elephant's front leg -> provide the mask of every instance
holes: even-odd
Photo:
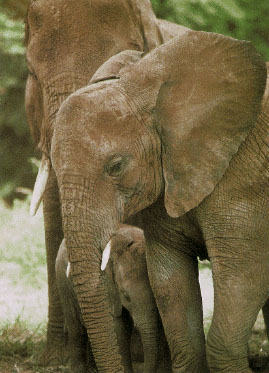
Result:
[[[43,206],[45,229],[46,252],[47,256],[48,288],[48,296],[49,300],[47,335],[47,346],[41,357],[40,363],[43,365],[61,365],[66,361],[65,350],[64,319],[62,307],[56,281],[55,268],[55,264],[58,251],[63,238],[61,215],[60,205],[57,182],[54,171],[51,170],[44,195]]]
[[[205,340],[203,328],[202,302],[198,277],[198,271],[197,260],[179,250],[166,247],[156,242],[151,241],[147,253],[147,262],[150,280],[151,285],[157,302],[171,354],[173,373],[202,373],[209,372],[206,361],[205,344]]]
[[[68,335],[69,368],[68,372],[85,373],[89,373],[89,367],[91,372],[96,372],[94,363],[90,364],[87,364],[87,356],[91,350],[88,341],[87,332],[84,326],[83,326],[81,314],[76,296],[74,292],[72,278],[70,274],[70,269],[68,269],[68,258],[64,239],[58,253],[56,261],[56,275],[58,288],[60,293],[61,301],[65,318],[65,325]]]

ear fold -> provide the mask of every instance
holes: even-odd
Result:
[[[211,33],[190,31],[181,36],[175,38],[156,49],[135,65],[125,70],[122,75],[122,84],[128,95],[132,97],[138,111],[144,122],[148,123],[147,114],[155,110],[155,122],[158,126],[163,146],[162,154],[163,172],[165,183],[165,206],[170,216],[178,217],[200,204],[203,199],[210,194],[222,177],[231,159],[250,130],[255,124],[260,108],[266,80],[266,71],[265,64],[250,43]]]
[[[115,79],[119,78],[119,73],[122,68],[128,66],[126,65],[132,64],[140,60],[142,56],[143,52],[134,50],[126,50],[121,52],[107,60],[95,73],[91,78],[90,83],[95,83],[106,80],[111,79]]]

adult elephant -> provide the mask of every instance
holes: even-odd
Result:
[[[44,356],[44,364],[58,364],[62,362],[62,352],[64,348],[64,339],[63,316],[55,278],[55,261],[60,244],[63,238],[61,214],[57,182],[51,163],[51,140],[54,130],[56,114],[61,104],[72,92],[86,84],[98,67],[110,57],[123,50],[129,49],[138,51],[147,52],[161,43],[165,39],[172,37],[174,32],[182,32],[181,28],[165,22],[157,22],[148,0],[40,0],[32,0],[29,7],[26,22],[26,53],[29,71],[26,89],[26,112],[32,135],[43,155],[31,206],[31,213],[34,214],[44,194],[44,213],[48,271],[49,297],[49,304],[47,338],[47,346]],[[46,189],[42,187],[44,179],[51,170]],[[111,345],[107,342],[108,352]]]
[[[71,266],[71,274],[88,332],[93,330],[90,305],[92,300],[102,308],[101,317],[110,322],[106,293],[100,268],[101,254],[120,222],[132,217],[144,230],[147,243],[147,262],[150,280],[164,326],[172,357],[173,372],[227,372],[231,373],[248,372],[247,344],[251,329],[259,311],[269,295],[268,167],[268,94],[265,95],[263,111],[261,107],[266,81],[266,66],[250,43],[211,33],[189,31],[157,48],[139,61],[111,74],[109,61],[98,73],[93,83],[70,96],[62,105],[57,117],[52,143],[51,157],[60,189],[64,233]],[[208,256],[212,263],[215,297],[213,318],[208,337],[208,354],[206,359],[202,316],[201,297],[198,279],[197,256],[204,258]],[[111,365],[111,372],[122,370]],[[91,276],[88,269],[91,262]]]

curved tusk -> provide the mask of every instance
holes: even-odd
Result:
[[[71,265],[69,261],[67,266],[66,273],[66,277],[68,278],[70,273]]]
[[[104,250],[102,255],[101,270],[104,271],[106,267],[110,257],[111,245],[111,239],[106,246]]]
[[[36,180],[30,206],[30,215],[33,216],[35,215],[42,200],[46,185],[49,175],[51,165],[50,164],[50,160],[43,155]]]

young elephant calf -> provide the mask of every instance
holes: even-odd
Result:
[[[145,243],[143,231],[138,228],[126,225],[121,225],[116,234],[112,238],[104,251],[102,263],[102,268],[105,272],[116,332],[125,372],[133,372],[130,347],[132,324],[125,310],[127,310],[132,320],[134,328],[138,330],[142,341],[144,356],[144,365],[143,372],[158,372],[163,373],[171,371],[170,356],[157,308],[149,282],[145,256]],[[59,251],[56,263],[56,272],[59,290],[64,311],[68,337],[70,368],[70,372],[95,372],[96,370],[92,354],[76,297],[73,289],[72,276],[69,272],[69,267],[65,242],[63,241]]]

